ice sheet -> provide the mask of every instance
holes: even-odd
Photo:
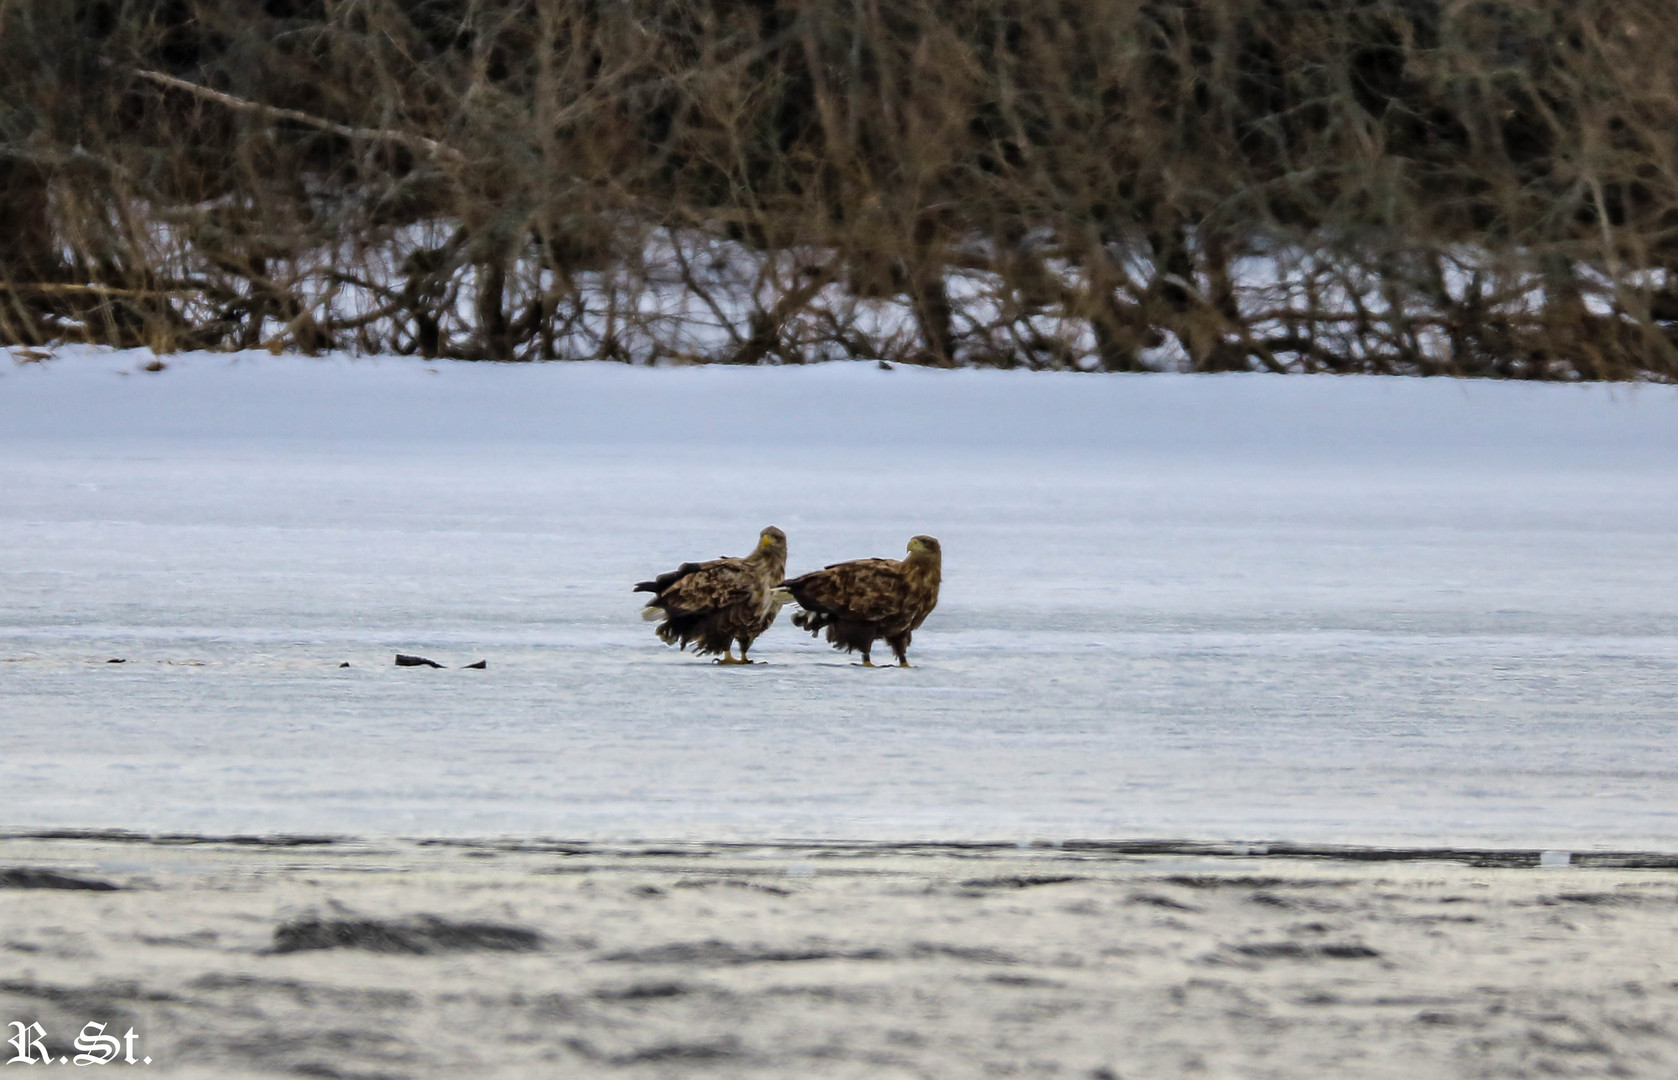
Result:
[[[645,369],[589,364],[498,366],[253,356],[173,356],[160,374],[139,371],[149,353],[68,353],[0,376],[0,825],[153,830],[614,838],[1012,838],[1131,837],[1678,849],[1678,774],[1672,688],[1678,680],[1678,395],[1671,389],[1288,376],[1114,376],[901,370],[847,364],[798,369]],[[917,669],[864,671],[780,621],[753,650],[764,666],[722,670],[661,646],[638,618],[631,583],[683,560],[745,551],[766,523],[788,530],[793,572],[856,556],[897,554],[912,533],[938,535],[946,551],[944,597],[911,649]],[[393,668],[395,651],[430,655],[450,670]]]

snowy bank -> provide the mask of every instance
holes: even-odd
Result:
[[[1480,458],[1665,466],[1678,462],[1678,388],[1656,385],[1521,383],[1468,380],[1242,374],[1110,377],[1077,373],[932,369],[847,362],[796,367],[740,368],[721,366],[651,368],[591,362],[528,365],[199,353],[167,356],[161,372],[147,372],[152,353],[63,350],[55,361],[0,365],[0,440],[163,438],[290,441],[319,445],[372,443],[594,445],[675,444],[836,448],[889,455],[892,448],[1076,452],[1100,456],[1256,455],[1261,458],[1314,458],[1326,465],[1347,454],[1395,463]]]
[[[1109,858],[1087,852],[772,848],[596,849],[566,845],[318,844],[279,846],[0,839],[0,860],[115,889],[11,891],[0,909],[0,933],[13,951],[0,1005],[65,1046],[88,1021],[89,1002],[118,1002],[152,1076],[197,1080],[282,1074],[438,1078],[865,1078],[1037,1076],[1171,1080],[1185,1076],[1464,1080],[1562,1075],[1663,1080],[1678,1071],[1678,995],[1671,983],[1673,876],[1644,870],[1491,868],[1446,862],[1358,864],[1267,858]]]

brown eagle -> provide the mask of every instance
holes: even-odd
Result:
[[[908,542],[908,556],[902,561],[874,558],[838,563],[783,583],[802,609],[793,616],[793,624],[817,636],[825,628],[827,640],[839,649],[862,652],[862,665],[873,666],[870,657],[874,642],[883,637],[903,667],[909,667],[906,655],[913,633],[937,604],[941,575],[941,549],[938,539],[917,535]]]
[[[722,557],[702,563],[686,562],[673,571],[634,585],[634,591],[655,593],[642,611],[643,619],[662,621],[655,631],[662,640],[684,649],[693,642],[699,654],[721,654],[719,664],[751,664],[746,654],[752,642],[772,624],[787,596],[778,586],[785,572],[787,548],[785,532],[772,526],[762,530],[757,548],[748,557]],[[740,659],[733,658],[732,645],[739,642]]]

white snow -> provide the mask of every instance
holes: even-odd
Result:
[[[1670,389],[1292,376],[1112,376],[892,369],[862,363],[763,369],[427,364],[415,361],[186,354],[147,374],[151,354],[62,350],[55,361],[0,366],[0,827],[79,826],[184,831],[669,838],[1184,838],[1678,850],[1678,770],[1672,690],[1678,680],[1678,392]],[[938,535],[947,553],[943,600],[911,649],[916,669],[864,671],[781,621],[753,649],[763,667],[718,669],[658,644],[628,586],[685,559],[746,551],[765,524],[789,531],[792,572],[848,557],[899,553],[912,533]],[[451,670],[394,669],[395,651],[432,656]]]
[[[577,261],[593,268],[562,275],[530,250],[505,265],[503,305],[514,321],[545,301],[552,338],[519,345],[519,357],[731,361],[769,313],[813,279],[840,265],[833,250],[802,246],[768,252],[726,237],[727,226],[677,227],[622,215],[593,222],[577,234]],[[1458,355],[1448,330],[1466,319],[1503,319],[1534,333],[1550,285],[1533,253],[1456,245],[1399,259],[1385,249],[1366,250],[1346,236],[1322,236],[1315,245],[1252,237],[1227,266],[1231,299],[1258,340],[1276,344],[1275,362],[1300,370],[1318,366],[1296,344],[1302,330],[1320,353],[1413,369],[1403,352],[1443,366],[1475,359]],[[392,228],[370,244],[347,238],[267,262],[271,290],[294,297],[351,352],[476,355],[485,347],[478,307],[483,266],[462,250],[458,222],[434,218]],[[1038,369],[1092,370],[1103,366],[1095,327],[1061,299],[1085,291],[1084,256],[1059,247],[1051,230],[1032,232],[1010,247],[977,233],[954,245],[943,281],[951,308],[955,359],[983,364],[997,357]],[[841,275],[768,321],[780,327],[771,363],[912,356],[926,345],[909,296]],[[213,295],[248,295],[253,283],[195,249],[196,229],[159,222],[135,236],[149,264],[168,277],[207,282]],[[1635,297],[1663,289],[1667,274],[1659,268],[1618,267],[1611,273],[1580,266],[1574,284],[1590,312],[1637,322]],[[1163,272],[1145,234],[1136,232],[1106,249],[1122,295],[1142,303]],[[1187,237],[1198,270],[1169,280],[1216,306],[1223,287],[1210,271],[1225,258]],[[1189,371],[1194,365],[1172,326],[1154,325],[1162,344],[1140,350],[1137,360],[1153,371]],[[414,290],[426,295],[439,340],[425,346],[411,316]],[[251,340],[285,348],[294,330],[269,317]],[[202,323],[220,315],[202,297],[182,300],[187,321]],[[1025,257],[1045,275],[1037,285],[1005,268]],[[221,217],[241,209],[218,200],[188,213]],[[60,329],[73,340],[80,322],[68,319]],[[134,207],[135,221],[148,219],[146,208]]]

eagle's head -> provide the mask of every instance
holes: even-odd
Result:
[[[924,555],[937,556],[941,555],[941,547],[939,541],[932,537],[918,534],[909,541],[907,550],[910,555]]]
[[[787,536],[779,527],[770,526],[761,530],[758,551],[778,551],[784,554],[787,546]]]

